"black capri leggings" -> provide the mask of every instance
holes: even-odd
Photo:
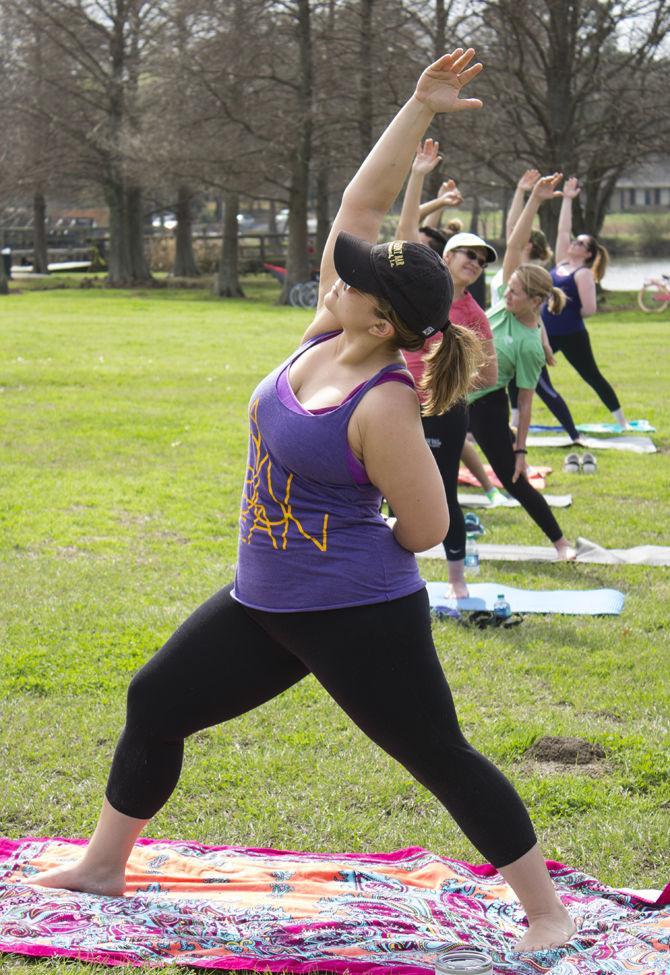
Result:
[[[133,818],[148,819],[162,807],[176,786],[181,770],[184,738],[197,731],[241,715],[281,693],[310,672],[358,726],[440,800],[480,852],[497,867],[507,865],[526,853],[537,841],[522,800],[502,773],[468,743],[460,730],[451,693],[434,648],[426,589],[391,602],[336,610],[290,613],[271,613],[248,609],[232,599],[230,585],[205,602],[134,677],[129,687],[126,724],[115,753],[107,788],[107,798],[115,809]]]
[[[579,434],[568,406],[564,399],[552,385],[547,367],[543,366],[535,391],[540,399],[544,403],[573,441],[579,440]],[[513,377],[508,386],[509,399],[513,408],[517,409],[518,399],[518,388]]]
[[[466,538],[464,517],[458,501],[458,475],[463,447],[467,431],[467,404],[462,400],[444,414],[421,418],[426,441],[432,452],[443,480],[449,510],[450,524],[448,533],[443,542],[447,559],[453,561],[464,559]]]
[[[509,425],[509,403],[505,389],[501,388],[485,395],[471,403],[469,409],[470,429],[506,491],[517,500],[550,540],[554,542],[562,537],[562,531],[545,500],[540,493],[531,486],[525,476],[520,476],[514,483],[512,479],[515,468],[514,441]]]
[[[601,373],[595,361],[588,332],[585,327],[583,330],[565,335],[556,335],[549,338],[553,352],[561,352],[583,380],[593,389],[606,407],[611,411],[620,410],[620,403],[618,397],[609,383]]]

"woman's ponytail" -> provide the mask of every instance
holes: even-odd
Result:
[[[590,269],[597,284],[604,278],[609,262],[609,254],[604,245],[600,244],[596,238],[589,235],[589,258],[586,263]]]
[[[565,293],[560,289],[552,287],[551,292],[547,300],[547,308],[550,313],[554,315],[559,315],[565,307],[567,299]]]
[[[442,340],[434,345],[425,357],[425,371],[418,388],[427,395],[422,408],[424,415],[438,415],[445,412],[471,390],[474,377],[482,366],[484,357],[482,342],[471,330],[458,325],[450,324],[443,334]]]

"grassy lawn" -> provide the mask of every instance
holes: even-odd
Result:
[[[2,475],[0,482],[2,610],[0,657],[0,835],[87,835],[94,825],[124,711],[124,692],[130,677],[196,605],[231,579],[236,556],[236,521],[246,449],[245,406],[256,381],[296,346],[309,313],[271,305],[276,286],[254,283],[251,300],[218,302],[203,291],[118,292],[102,290],[23,291],[0,300]],[[623,615],[616,618],[529,617],[515,630],[472,632],[447,621],[434,625],[438,649],[468,737],[511,776],[531,810],[547,856],[569,862],[613,885],[662,887],[669,879],[670,783],[667,758],[670,745],[670,582],[667,568],[488,563],[479,579],[537,588],[617,587],[628,595]],[[212,843],[338,851],[389,850],[413,844],[472,861],[481,859],[432,797],[358,732],[310,677],[254,713],[189,740],[183,778],[170,804],[151,824],[149,835]],[[573,492],[574,504],[558,516],[567,537],[583,535],[609,547],[670,543],[670,407],[668,397],[668,323],[627,309],[600,315],[589,325],[598,361],[615,385],[630,418],[646,417],[656,425],[659,454],[647,456],[601,451],[596,478],[563,474],[558,451],[534,451],[530,462],[552,464],[551,493]],[[531,763],[523,753],[544,734],[581,736],[603,745],[607,757],[597,767],[558,769]],[[543,543],[541,533],[521,511],[486,513],[487,541]],[[610,417],[563,360],[551,374],[581,422]],[[1,972],[92,972],[89,965],[3,958]],[[445,564],[432,561],[421,565],[426,579],[445,578]],[[537,420],[552,422],[538,403]]]

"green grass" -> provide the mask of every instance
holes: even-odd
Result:
[[[236,521],[246,447],[245,406],[256,381],[295,346],[309,314],[272,305],[276,284],[251,281],[253,300],[218,302],[203,291],[62,290],[45,293],[25,289],[0,301],[1,565],[3,600],[0,674],[0,835],[84,835],[93,828],[123,713],[127,681],[192,609],[231,578],[236,555]],[[468,737],[514,779],[537,825],[547,856],[570,862],[614,885],[659,886],[668,881],[670,710],[668,632],[670,622],[668,570],[640,567],[490,563],[480,578],[538,588],[614,586],[628,595],[620,618],[527,617],[521,628],[473,633],[447,622],[434,626],[438,649]],[[389,850],[414,843],[472,861],[480,858],[429,794],[355,729],[311,677],[254,713],[190,739],[182,781],[169,806],[151,823],[150,835],[222,843],[322,850]],[[657,426],[659,453],[649,457],[601,451],[596,478],[576,477],[561,472],[562,453],[533,451],[531,461],[553,465],[551,492],[573,492],[574,505],[558,516],[568,538],[581,534],[606,545],[669,544],[670,409],[668,402],[668,324],[631,310],[599,315],[589,326],[599,364],[614,382],[630,417],[646,417]],[[543,734],[580,735],[603,745],[607,756],[599,775],[539,767],[524,760],[525,749]],[[562,360],[551,375],[580,420],[608,419],[605,409]],[[518,510],[486,513],[487,541],[542,543],[540,531]],[[14,973],[91,972],[91,966],[4,958],[0,970]],[[426,579],[445,578],[443,562],[422,563]],[[549,422],[549,414],[538,403],[536,417]]]

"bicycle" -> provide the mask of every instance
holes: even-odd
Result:
[[[300,307],[306,309],[315,308],[317,304],[319,287],[318,280],[313,280],[309,281],[296,283],[291,289],[289,295],[289,302],[294,307]]]
[[[670,303],[670,275],[663,274],[660,278],[652,278],[645,280],[638,294],[638,303],[641,310],[647,313],[663,313]]]

